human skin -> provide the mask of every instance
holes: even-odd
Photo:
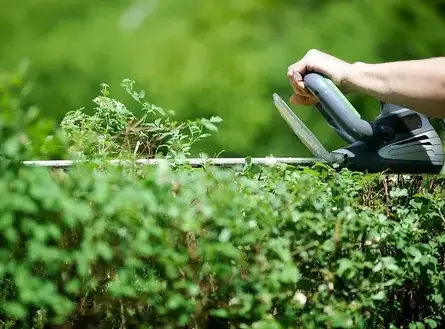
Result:
[[[445,57],[437,57],[415,60],[399,61],[373,64],[361,62],[349,63],[336,57],[318,50],[309,50],[302,59],[289,66],[287,74],[294,92],[289,101],[295,105],[312,105],[319,101],[305,87],[303,80],[304,75],[310,72],[315,72],[323,74],[330,78],[345,94],[356,91],[372,96],[381,101],[405,107],[433,118],[445,118]]]

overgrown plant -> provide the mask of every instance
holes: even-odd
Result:
[[[70,152],[77,157],[107,157],[142,156],[146,158],[152,158],[158,156],[162,156],[166,158],[176,158],[190,155],[191,147],[196,143],[210,136],[210,131],[217,131],[217,124],[223,120],[219,117],[214,115],[209,119],[203,118],[181,122],[172,121],[170,116],[175,115],[174,111],[166,111],[162,108],[144,101],[145,91],[136,91],[134,87],[135,81],[126,78],[121,85],[139,107],[137,111],[142,113],[142,117],[136,117],[135,111],[131,111],[121,102],[111,97],[108,84],[102,84],[101,94],[92,101],[96,104],[94,115],[85,114],[82,109],[68,112],[61,123],[62,130],[70,140]]]

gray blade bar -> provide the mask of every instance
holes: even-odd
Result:
[[[273,98],[274,104],[280,113],[283,118],[288,124],[292,129],[293,131],[311,152],[315,157],[324,159],[327,163],[333,163],[337,160],[335,156],[326,150],[319,140],[315,136],[307,127],[298,117],[287,105],[278,94],[273,94]]]

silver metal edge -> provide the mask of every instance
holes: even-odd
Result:
[[[262,158],[238,158],[189,158],[182,160],[150,159],[124,160],[107,160],[103,161],[112,164],[125,164],[154,165],[158,165],[166,163],[181,164],[196,166],[210,165],[221,166],[246,165],[248,163],[259,165],[274,165],[278,164],[301,165],[307,165],[314,164],[318,162],[325,162],[323,159],[317,158],[277,157],[264,157]],[[26,166],[49,167],[70,167],[77,164],[89,162],[88,160],[28,160],[21,162]]]

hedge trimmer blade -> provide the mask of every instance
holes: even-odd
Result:
[[[275,93],[274,92],[273,97],[274,104],[282,116],[297,136],[305,145],[311,152],[316,158],[319,158],[329,163],[337,162],[336,157],[332,153],[328,152],[317,138],[288,106],[280,96]]]

